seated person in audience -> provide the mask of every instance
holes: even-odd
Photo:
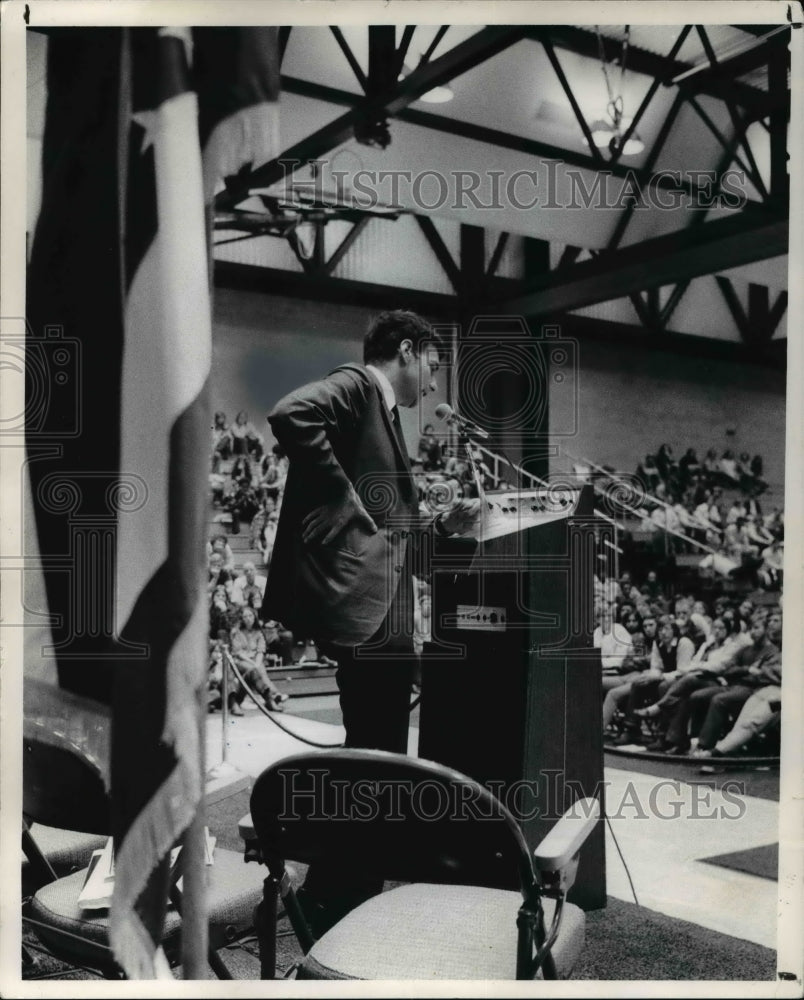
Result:
[[[229,592],[231,588],[232,580],[232,575],[230,571],[224,568],[223,557],[219,551],[213,551],[208,556],[208,592],[211,596],[217,586],[221,585]]]
[[[758,688],[745,702],[733,727],[725,736],[718,740],[710,750],[699,741],[695,756],[701,757],[729,755],[736,752],[748,742],[751,738],[764,729],[781,707],[781,688],[779,683],[773,683]],[[781,650],[782,617],[780,611],[776,610],[769,615],[767,627],[767,638]],[[778,670],[781,671],[781,661]]]
[[[233,450],[235,455],[252,455],[258,462],[263,455],[264,438],[249,420],[247,412],[243,410],[238,413],[232,426],[231,431],[233,439]]]
[[[216,473],[220,470],[221,462],[229,459],[232,454],[233,440],[226,416],[224,412],[219,411],[214,414],[212,433],[212,471]]]
[[[424,427],[422,436],[419,441],[417,455],[418,459],[422,462],[424,469],[428,471],[440,468],[442,464],[441,451],[441,445],[435,434],[433,425],[428,423]]]
[[[703,534],[704,539],[714,537],[717,543],[720,526],[719,521],[710,516],[713,512],[712,496],[711,491],[706,491],[703,499],[695,508],[693,512],[693,516]],[[714,517],[717,518],[717,510],[715,506],[714,511]]]
[[[710,751],[699,744],[692,755],[700,758],[727,756],[735,753],[766,727],[781,708],[781,687],[777,685],[770,685],[760,688],[751,695],[743,706],[731,730],[714,744]]]
[[[627,628],[626,621],[632,617],[635,613],[635,606],[631,601],[623,600],[619,596],[615,603],[615,619],[621,624],[633,635],[633,632]]]
[[[274,445],[271,452],[263,459],[260,483],[263,492],[272,497],[275,501],[279,502],[281,497],[284,492],[288,469],[288,459],[279,445]]]
[[[764,481],[763,476],[764,473],[762,457],[756,453],[750,463],[749,469],[753,479],[753,484],[752,491],[754,496],[758,496],[768,488],[768,484]]]
[[[603,727],[605,732],[612,724],[615,714],[626,702],[633,682],[650,668],[651,650],[656,634],[656,624],[654,619],[648,618],[648,635],[643,630],[643,624],[634,611],[627,613],[623,623],[631,638],[632,654],[625,662],[622,669],[629,671],[619,677],[620,683],[607,689],[603,704]]]
[[[633,654],[633,646],[629,632],[621,625],[614,621],[611,604],[603,600],[595,609],[598,622],[593,635],[593,646],[601,650],[604,692],[625,683],[627,674],[632,673],[628,665]],[[636,677],[638,672],[633,672]]]
[[[744,451],[739,456],[736,462],[736,469],[741,489],[746,493],[750,495],[754,490],[755,480],[751,468],[751,459],[749,453]]]
[[[236,484],[231,494],[225,499],[223,507],[230,512],[232,517],[231,528],[232,534],[239,534],[242,521],[250,524],[260,506],[255,492],[244,479]]]
[[[620,598],[624,601],[636,604],[640,597],[640,592],[633,582],[630,571],[623,571],[620,575],[618,583]]]
[[[775,538],[769,546],[762,551],[762,563],[759,570],[759,576],[762,586],[769,590],[776,590],[781,588],[783,580],[783,543]]]
[[[262,696],[268,711],[284,711],[283,703],[289,696],[280,693],[269,677],[265,669],[264,661],[266,646],[263,634],[259,627],[256,614],[253,608],[245,606],[241,609],[239,622],[231,631],[231,652],[235,663],[249,686]],[[242,703],[246,692],[241,689],[237,694],[238,704]]]
[[[465,477],[468,467],[466,460],[452,454],[446,461],[444,469],[444,473],[450,477],[455,477],[462,481]]]
[[[261,552],[263,560],[263,564],[266,568],[270,566],[271,559],[276,538],[278,523],[278,515],[275,511],[268,515],[265,526],[258,541],[258,546]]]
[[[276,512],[276,502],[271,496],[263,495],[260,501],[260,505],[250,524],[250,543],[252,548],[261,548],[260,540],[266,524],[269,514]]]
[[[247,455],[241,454],[236,457],[229,472],[233,483],[241,484],[250,487],[253,483],[253,471],[250,459]]]
[[[750,632],[751,625],[756,612],[756,607],[752,598],[744,597],[738,606],[735,615],[740,631],[744,633]]]
[[[696,651],[702,646],[707,637],[706,632],[702,626],[702,622],[697,622],[693,620],[690,603],[687,599],[683,599],[676,602],[675,617],[676,624],[678,628],[680,636],[686,636],[691,640]]]
[[[696,449],[689,447],[679,461],[680,482],[684,488],[693,481],[693,477],[699,473],[702,468],[697,457]]]
[[[231,601],[233,605],[241,607],[247,606],[257,611],[261,610],[267,580],[265,576],[257,574],[255,564],[250,561],[243,564],[243,572],[233,582],[231,590]]]
[[[700,600],[693,600],[691,607],[691,619],[696,626],[704,633],[707,640],[711,634],[712,618],[704,601]]]
[[[719,462],[715,448],[710,448],[706,454],[703,463],[703,470],[705,474],[706,481],[711,485],[716,482],[719,472]]]
[[[647,574],[644,583],[640,589],[650,600],[654,600],[662,594],[662,587],[655,570],[650,570]]]
[[[723,454],[718,464],[718,470],[720,474],[720,481],[730,488],[739,487],[740,483],[740,479],[734,454],[731,449],[726,449]]]
[[[735,498],[729,508],[726,515],[725,522],[726,526],[734,524],[739,520],[745,517],[745,511],[742,499]]]
[[[717,741],[725,732],[729,718],[734,718],[757,689],[770,686],[780,689],[781,679],[781,650],[768,636],[769,619],[757,614],[751,624],[751,644],[741,649],[733,663],[718,678],[718,684],[701,691],[691,697],[691,732],[693,737],[698,736],[698,756],[710,756]]]
[[[676,678],[658,701],[645,709],[637,710],[636,715],[645,718],[661,717],[665,724],[665,733],[651,748],[673,754],[685,754],[689,747],[688,724],[693,707],[692,696],[697,692],[712,688],[717,683],[717,677],[725,673],[740,654],[742,643],[731,636],[729,626],[725,619],[719,618],[713,622],[712,634],[689,662],[685,670],[676,672]]]
[[[425,588],[419,588],[418,598],[414,614],[414,651],[417,656],[421,656],[424,643],[431,640],[431,625],[432,601],[429,586]]]
[[[654,492],[660,480],[660,474],[653,454],[647,454],[642,462],[637,467],[635,475],[649,494]]]
[[[750,542],[758,547],[760,551],[774,541],[773,535],[765,529],[762,519],[752,515],[747,515],[745,525],[745,533],[746,537]]]
[[[213,506],[221,506],[224,500],[227,481],[226,475],[214,471],[209,474],[208,479],[211,502]]]
[[[245,693],[224,655],[221,641],[213,641],[211,645],[208,679],[208,711],[212,712],[222,707],[224,667],[227,672],[228,711],[233,715],[240,716],[244,714],[241,705]]]
[[[664,443],[659,448],[656,455],[656,465],[662,479],[666,483],[670,482],[676,469],[676,465],[671,445]]]
[[[774,507],[763,519],[763,523],[766,530],[770,532],[774,537],[783,540],[784,538],[784,513],[780,508]]]
[[[647,666],[630,684],[630,689],[625,696],[625,717],[622,743],[631,743],[640,738],[641,721],[639,709],[665,692],[678,674],[679,661],[682,669],[686,668],[693,655],[693,647],[688,639],[680,637],[674,619],[666,614],[658,620],[654,618],[645,619],[643,626],[649,651],[649,660]],[[618,707],[623,708],[623,702],[618,700]]]
[[[228,635],[238,613],[238,609],[230,602],[225,585],[217,585],[212,592],[210,599],[210,623],[209,634],[211,639],[217,639],[222,631]]]
[[[207,555],[217,552],[221,554],[223,561],[223,568],[230,572],[234,570],[235,566],[234,553],[229,545],[227,536],[222,533],[218,533],[211,538],[207,545]]]
[[[694,514],[695,508],[690,500],[686,504],[679,499],[673,506],[673,510],[679,525],[679,531],[688,536],[697,537],[695,533],[700,533],[701,528]]]
[[[269,619],[263,626],[263,634],[266,645],[266,653],[282,666],[293,666],[293,651],[294,641],[293,634],[280,623]]]

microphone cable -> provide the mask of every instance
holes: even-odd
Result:
[[[246,681],[235,663],[227,646],[223,646],[224,653],[229,664],[232,668],[236,677],[252,701],[257,707],[271,722],[288,735],[310,746],[323,749],[332,749],[344,747],[343,742],[335,743],[322,743],[302,736],[283,724],[274,717],[276,713],[269,712],[257,695]]]
[[[284,725],[275,717],[277,713],[270,712],[259,698],[257,694],[246,681],[233,659],[227,646],[222,647],[227,660],[234,672],[236,677],[252,701],[261,712],[266,717],[279,729],[296,739],[310,746],[323,749],[334,749],[343,747],[345,743],[322,743],[300,735],[291,728]],[[422,695],[418,695],[410,705],[409,712],[413,711],[420,701]]]
[[[604,813],[606,824],[613,840],[618,854],[623,865],[636,906],[640,906],[628,866],[621,850],[607,813]]]

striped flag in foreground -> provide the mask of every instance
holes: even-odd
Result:
[[[191,89],[192,35],[188,29],[61,29],[49,35],[47,118],[43,146],[43,197],[29,274],[30,359],[39,349],[73,345],[82,387],[73,434],[64,435],[66,401],[51,393],[44,417],[27,434],[31,491],[43,568],[59,684],[63,689],[112,707],[111,790],[116,859],[109,934],[116,957],[130,978],[148,978],[166,972],[159,945],[166,903],[166,857],[197,811],[204,785],[200,705],[206,678],[208,621],[204,581],[205,527],[209,439],[208,388],[211,346],[203,183],[196,93]],[[237,167],[233,160],[218,166],[212,149],[206,172],[210,183]],[[214,36],[201,31],[205,65],[214,66]],[[276,51],[265,48],[266,81],[277,80]],[[28,371],[28,400],[35,394],[36,372]],[[242,163],[264,155],[244,147]],[[272,104],[266,130],[276,142]]]

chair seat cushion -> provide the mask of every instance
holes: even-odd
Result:
[[[508,980],[516,978],[517,916],[522,900],[519,892],[455,885],[411,884],[378,894],[349,913],[313,946],[299,970],[298,979],[401,979]],[[560,978],[568,978],[583,946],[586,917],[578,907],[565,903],[561,931],[552,951]],[[554,901],[543,900],[547,929],[554,914]]]
[[[43,887],[35,894],[26,915],[35,920],[34,930],[44,945],[63,959],[102,967],[114,963],[108,945],[108,910],[84,910],[78,906],[78,896],[84,884],[86,870],[82,870]],[[260,865],[244,863],[242,854],[217,848],[214,853],[214,863],[209,869],[207,900],[210,946],[218,949],[231,938],[233,932],[239,932],[253,926],[253,910],[261,899],[265,871]],[[178,947],[181,918],[171,905],[166,916],[162,942],[169,957]]]
[[[30,829],[31,835],[39,849],[57,873],[62,874],[86,867],[94,850],[101,849],[105,845],[107,838],[99,835],[58,829],[40,824],[33,824]],[[27,859],[23,858],[23,865],[27,867]]]

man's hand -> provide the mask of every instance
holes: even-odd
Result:
[[[316,543],[324,545],[333,540],[350,521],[356,521],[367,531],[372,534],[377,532],[377,525],[365,509],[354,489],[350,487],[346,495],[313,510],[304,517],[302,524],[302,538],[305,545]]]
[[[445,531],[454,534],[462,535],[469,534],[478,527],[480,514],[480,499],[465,499],[460,501],[448,511],[440,515],[440,521]]]

